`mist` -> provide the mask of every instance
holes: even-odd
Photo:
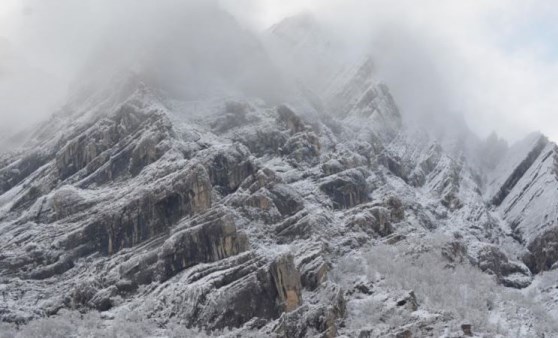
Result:
[[[83,88],[101,86],[117,74],[129,72],[138,75],[152,86],[163,91],[170,97],[185,100],[244,95],[271,101],[283,96],[282,79],[272,64],[259,40],[215,1],[191,1],[165,0],[161,1],[129,0],[114,2],[108,0],[77,2],[68,0],[23,1],[13,8],[18,17],[13,19],[13,34],[2,39],[2,76],[0,80],[2,91],[0,107],[3,130],[21,129],[46,118],[70,96]]]
[[[376,66],[378,78],[389,86],[406,119],[412,121],[456,123],[450,116],[462,116],[471,128],[483,138],[493,131],[514,142],[533,130],[539,130],[558,140],[558,118],[554,113],[554,99],[558,94],[558,53],[547,46],[557,30],[548,29],[550,36],[538,34],[536,25],[550,24],[558,7],[539,0],[525,4],[519,1],[472,1],[459,4],[433,0],[418,3],[408,0],[389,1],[385,0],[316,1],[194,0],[132,1],[87,0],[78,2],[69,0],[7,0],[0,8],[0,133],[5,134],[43,120],[64,103],[69,95],[81,86],[104,81],[115,73],[123,70],[141,73],[144,78],[173,96],[186,100],[215,96],[246,95],[277,102],[288,95],[290,83],[277,68],[262,43],[262,38],[269,27],[285,17],[303,12],[312,15],[334,39],[343,42],[343,56],[348,60],[363,55],[371,55]]]

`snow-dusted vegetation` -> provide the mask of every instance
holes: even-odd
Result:
[[[413,327],[413,322],[428,321],[435,322],[435,319],[444,318],[445,324],[441,326],[432,325],[430,333],[437,337],[451,337],[461,331],[461,325],[465,323],[470,324],[477,335],[492,337],[534,337],[553,336],[558,334],[558,327],[547,307],[537,300],[538,292],[534,289],[519,290],[502,286],[497,283],[495,276],[484,273],[467,262],[448,260],[447,252],[451,238],[434,235],[428,239],[413,239],[393,245],[381,243],[371,246],[357,255],[351,254],[341,259],[336,270],[332,271],[332,277],[336,282],[343,283],[348,288],[368,285],[369,290],[375,290],[369,295],[363,293],[356,299],[348,302],[347,307],[350,314],[346,326],[358,328],[370,328],[370,331],[379,336],[384,332],[389,332],[389,327],[411,327],[413,333],[421,336],[420,331]],[[411,292],[413,296],[400,299],[416,302],[411,308],[399,305],[393,295],[405,295]],[[554,287],[557,281],[551,277],[543,275],[539,281],[549,287]]]

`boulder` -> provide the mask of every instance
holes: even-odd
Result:
[[[542,271],[549,270],[558,260],[558,226],[554,226],[546,230],[540,235],[533,239],[527,246],[529,253],[524,256],[522,260],[528,266],[532,273],[536,274]]]
[[[511,261],[497,246],[486,244],[474,253],[469,252],[469,258],[472,264],[477,265],[481,270],[496,275],[497,281],[505,286],[517,288],[524,288],[530,285],[533,278],[528,268],[522,263],[518,261]]]
[[[292,255],[282,255],[275,260],[270,266],[270,272],[277,291],[279,305],[286,313],[294,310],[302,304],[301,283],[300,274],[296,268],[294,262]]]

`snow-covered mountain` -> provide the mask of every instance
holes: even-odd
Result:
[[[342,48],[309,16],[289,18],[270,29],[262,43],[253,44],[267,68],[284,75],[284,84],[293,84],[280,103],[249,91],[186,98],[158,85],[151,74],[116,73],[111,80],[77,91],[67,105],[28,135],[24,147],[0,154],[0,320],[22,326],[20,334],[55,328],[63,336],[183,336],[206,335],[271,337],[432,337],[489,336],[549,337],[558,335],[555,281],[558,258],[556,145],[538,133],[510,147],[494,136],[483,142],[465,128],[443,135],[423,127],[408,124],[387,87],[375,77],[373,60],[365,56],[347,60],[328,50]],[[5,323],[0,329],[17,334],[15,327]],[[296,62],[304,71],[286,72]]]

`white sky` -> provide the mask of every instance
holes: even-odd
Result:
[[[218,0],[221,4],[251,28],[261,30],[284,17],[303,11],[311,11],[335,28],[356,46],[370,45],[376,58],[381,75],[391,88],[404,110],[432,110],[438,112],[459,112],[464,114],[472,128],[483,136],[494,130],[510,140],[516,140],[532,130],[539,130],[558,141],[558,115],[556,109],[558,98],[558,2],[543,0],[346,0]],[[94,0],[0,0],[0,37],[5,37],[23,54],[29,63],[56,77],[67,81],[88,53],[104,22],[121,8],[117,5],[126,1]],[[150,15],[139,11],[136,15]]]

